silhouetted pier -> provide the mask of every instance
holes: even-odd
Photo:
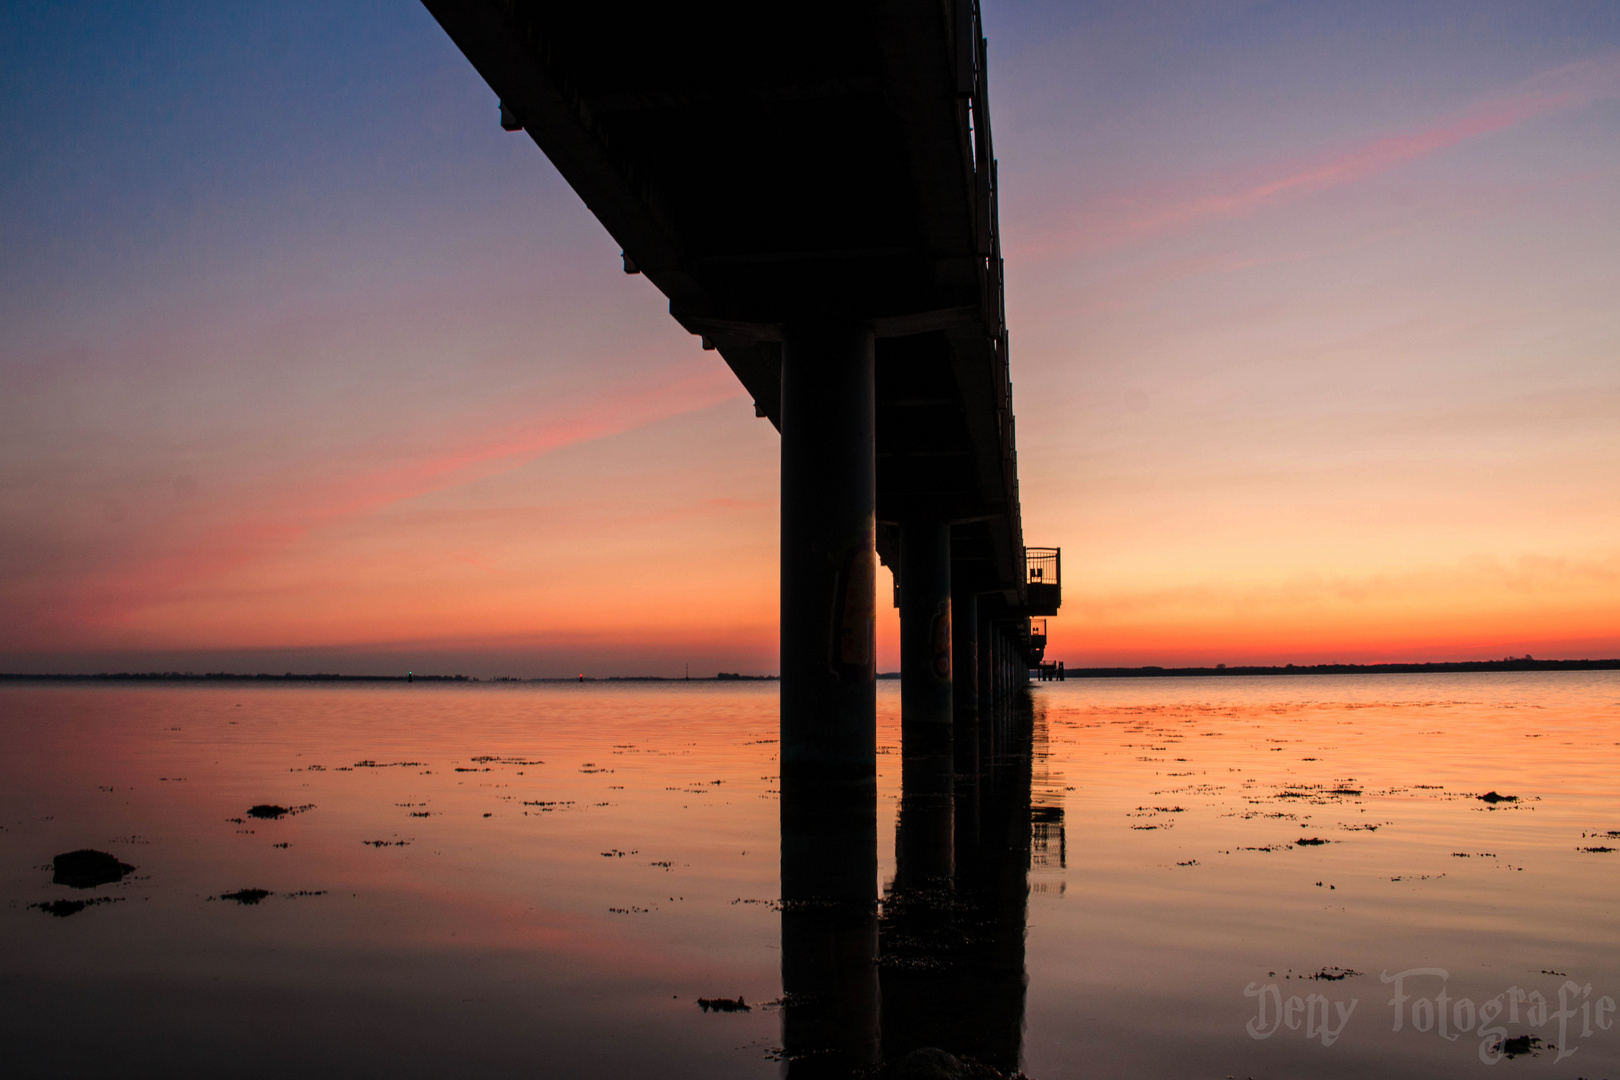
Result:
[[[850,1061],[874,1060],[878,1050],[875,900],[875,576],[878,557],[895,572],[901,623],[903,737],[909,761],[951,762],[955,717],[995,711],[1043,659],[1029,619],[1055,614],[1062,598],[1059,552],[1023,545],[985,41],[974,0],[617,7],[499,0],[423,0],[496,94],[502,127],[527,132],[620,245],[625,272],[644,274],[668,299],[672,317],[725,360],[781,435],[781,763],[784,935],[795,911],[823,904],[850,917],[819,925],[828,947],[784,955],[788,993],[835,993]],[[951,830],[951,796],[939,792],[940,830]],[[784,1030],[815,1020],[789,1008]]]

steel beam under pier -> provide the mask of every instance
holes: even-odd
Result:
[[[844,1076],[876,1063],[878,1052],[877,892],[875,693],[875,415],[873,334],[857,325],[788,327],[782,344],[780,741],[784,992],[796,1004],[784,1014],[784,1045],[819,1052],[789,1066],[790,1076]]]

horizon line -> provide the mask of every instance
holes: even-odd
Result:
[[[748,674],[725,672],[702,676],[664,675],[474,676],[462,674],[348,674],[316,672],[257,673],[170,671],[127,672],[43,673],[0,672],[0,681],[174,681],[411,682],[502,684],[636,682],[780,682],[779,674]],[[1452,673],[1487,671],[1620,670],[1620,657],[1601,659],[1538,659],[1528,656],[1486,660],[1256,665],[1172,666],[1155,665],[1080,667],[1063,667],[1063,674],[1077,678],[1124,677],[1222,677],[1247,675]],[[900,680],[901,672],[876,672],[876,680]]]

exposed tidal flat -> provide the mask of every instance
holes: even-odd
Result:
[[[768,1076],[815,1067],[815,1047],[785,1031],[774,683],[680,684],[153,685],[12,683],[0,688],[0,1030],[7,1076],[169,1075],[222,1070],[242,1076]],[[1035,685],[1027,711],[985,721],[971,755],[957,747],[951,797],[911,816],[950,873],[908,892],[896,859],[903,762],[897,683],[879,684],[879,983],[875,1059],[920,1033],[992,1071],[1050,1077],[1620,1075],[1620,754],[1620,672],[1115,679]]]

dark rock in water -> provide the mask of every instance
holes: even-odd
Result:
[[[1493,790],[1481,796],[1478,796],[1479,800],[1492,804],[1503,802],[1516,802],[1520,800],[1517,796],[1501,795]]]
[[[55,856],[53,860],[53,883],[80,889],[87,889],[118,882],[135,868],[106,853],[89,849],[82,849]]]
[[[1325,967],[1313,974],[1302,976],[1302,978],[1326,981],[1341,981],[1347,978],[1364,974],[1356,970],[1348,968],[1341,968],[1336,967]]]
[[[274,804],[261,804],[251,807],[247,812],[248,816],[252,818],[274,820],[287,816],[295,815],[305,812],[314,808],[314,804],[286,807]]]
[[[1539,1037],[1531,1035],[1522,1035],[1500,1040],[1496,1047],[1502,1055],[1510,1059],[1519,1056],[1525,1055],[1536,1056],[1538,1051],[1543,1045]]]
[[[86,906],[85,901],[69,900],[57,900],[36,905],[39,909],[57,917],[67,917],[83,910]]]
[[[750,1008],[739,994],[738,999],[707,999],[699,998],[698,1003],[704,1012],[751,1012]]]
[[[82,900],[57,900],[28,905],[32,908],[36,908],[56,917],[64,918],[77,913],[88,907],[100,904],[112,903],[115,899],[120,900],[124,898],[101,897]]]
[[[895,1080],[967,1080],[969,1073],[957,1058],[942,1049],[929,1047],[914,1050],[901,1060],[892,1074]]]
[[[242,889],[232,893],[222,894],[218,899],[235,901],[243,905],[256,905],[272,894],[267,890],[255,888]]]

